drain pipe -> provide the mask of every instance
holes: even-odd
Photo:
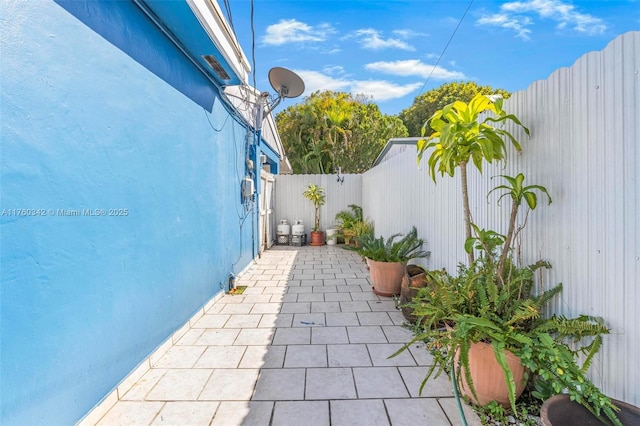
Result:
[[[259,173],[262,167],[259,163],[260,153],[260,147],[262,143],[262,131],[263,119],[265,111],[265,104],[268,98],[268,92],[262,92],[256,106],[255,130],[256,130],[254,149],[251,159],[253,163],[254,173],[254,185],[255,189],[254,198],[255,201],[252,210],[252,248],[253,260],[256,256],[256,244],[255,237],[256,231],[259,227],[259,207],[260,181],[261,177]],[[260,256],[260,251],[258,248],[258,256]]]

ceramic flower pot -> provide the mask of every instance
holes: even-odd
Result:
[[[571,400],[569,395],[554,395],[543,403],[540,414],[541,420],[543,426],[571,426],[600,425],[603,423],[598,419],[586,408],[580,404]],[[624,402],[612,399],[613,404],[621,409],[616,415],[623,425],[636,425],[640,424],[640,408]]]
[[[494,400],[506,408],[510,406],[508,390],[504,373],[497,361],[491,345],[483,342],[471,343],[469,354],[469,366],[474,388],[478,398],[474,397],[469,386],[462,368],[458,363],[458,353],[455,357],[456,373],[461,383],[460,392],[478,405],[485,405]],[[508,365],[513,375],[516,386],[515,393],[517,399],[522,393],[526,385],[524,378],[525,374],[525,369],[518,357],[509,351],[505,351]]]
[[[324,237],[324,232],[322,231],[313,231],[309,234],[311,234],[311,238],[310,245],[313,246],[321,246],[325,244]]]
[[[417,265],[407,265],[401,283],[401,291],[399,301],[403,315],[409,322],[414,323],[417,321],[417,317],[413,313],[413,309],[403,305],[410,303],[417,294],[419,289],[428,285],[425,269]]]
[[[344,241],[346,245],[353,245],[355,242],[355,232],[349,229],[345,229],[343,232],[344,237]]]
[[[394,295],[399,295],[401,291],[401,285],[405,270],[405,264],[400,262],[379,262],[368,259],[369,271],[373,286],[373,290],[375,294],[385,297],[390,297]]]

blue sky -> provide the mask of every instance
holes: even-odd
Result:
[[[245,54],[253,66],[252,51],[255,56],[255,79],[258,90],[273,92],[268,81],[268,70],[273,67],[285,67],[299,74],[305,82],[306,89],[301,98],[285,100],[275,112],[302,100],[316,90],[331,90],[371,96],[383,113],[396,114],[410,106],[416,96],[447,82],[472,80],[480,84],[513,91],[523,90],[536,80],[545,79],[556,69],[572,65],[581,56],[590,51],[603,49],[609,42],[622,33],[640,29],[640,0],[610,0],[575,1],[565,0],[475,1],[461,0],[439,1],[319,1],[301,0],[295,1],[255,0],[252,38],[250,11],[251,3],[247,0],[229,0],[233,25]],[[225,11],[224,2],[220,1],[221,8]]]

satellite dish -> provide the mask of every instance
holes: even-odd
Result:
[[[305,88],[303,80],[295,73],[287,69],[279,67],[274,67],[268,72],[269,80],[273,88],[277,93],[277,97],[272,104],[267,106],[264,112],[268,114],[285,98],[295,98],[299,96],[304,92]],[[268,97],[268,93],[265,92],[262,96]]]
[[[285,68],[279,67],[274,67],[269,72],[268,77],[273,88],[281,98],[295,98],[300,96],[304,92],[305,86],[303,80],[295,73]]]

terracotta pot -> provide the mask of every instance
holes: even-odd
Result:
[[[401,283],[401,291],[399,301],[401,308],[401,310],[405,318],[412,323],[416,322],[418,318],[413,313],[413,309],[401,305],[409,304],[417,294],[419,289],[428,285],[428,282],[426,276],[426,271],[421,267],[417,265],[407,265]]]
[[[405,272],[405,264],[401,262],[379,262],[368,259],[368,262],[370,274],[373,285],[373,290],[375,294],[385,297],[390,297],[394,295],[399,295],[401,291],[401,286],[402,278]]]
[[[355,234],[352,230],[348,229],[347,229],[343,231],[345,245],[354,245],[355,241]]]
[[[461,383],[460,392],[478,405],[485,405],[494,400],[506,408],[510,406],[506,381],[503,370],[497,362],[491,345],[481,342],[471,344],[469,352],[469,366],[472,380],[478,399],[473,396],[466,379],[462,366],[458,366],[458,353],[455,357],[456,373]],[[525,369],[519,358],[509,351],[505,351],[508,365],[513,375],[516,386],[516,399],[521,395],[526,385],[524,378]]]
[[[571,400],[569,395],[554,395],[543,403],[540,414],[541,420],[543,426],[575,426],[602,425],[602,422],[593,415],[587,408],[576,402]],[[618,418],[623,425],[636,425],[640,424],[640,408],[624,402],[612,399],[613,404],[617,406],[621,410],[616,413]]]
[[[311,234],[311,238],[310,245],[313,246],[320,246],[324,245],[324,232],[322,231],[311,231],[310,236]]]

